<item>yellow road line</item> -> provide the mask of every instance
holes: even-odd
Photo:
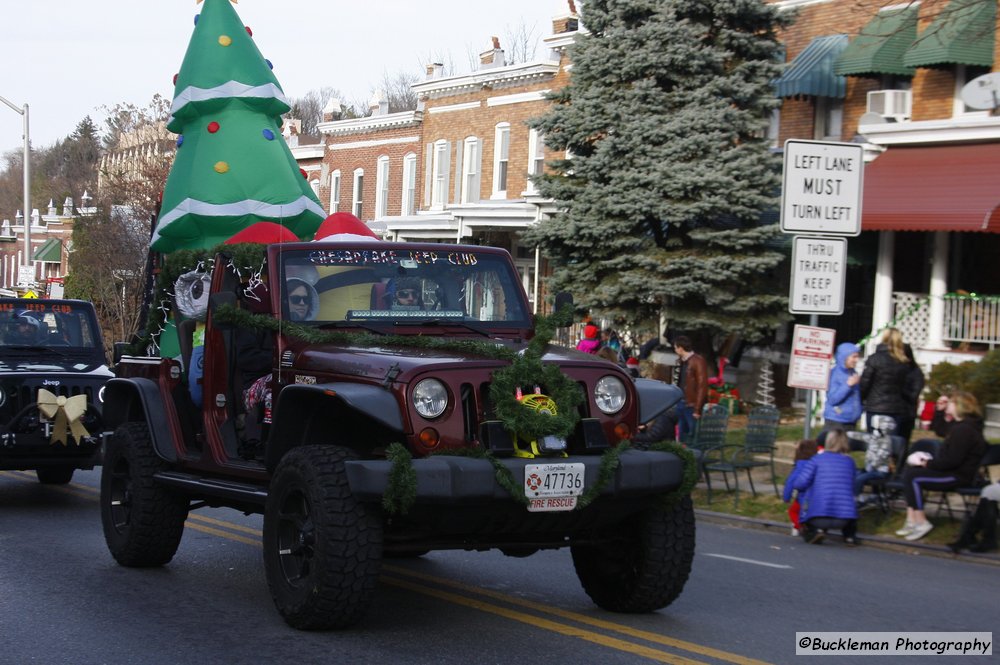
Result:
[[[383,564],[382,570],[391,572],[493,598],[509,603],[603,629],[618,632],[636,638],[680,649],[701,655],[741,665],[770,665],[765,662],[659,634],[600,619],[560,608],[541,605],[525,599],[492,590],[469,585],[451,580],[409,570],[400,566]]]
[[[539,617],[526,614],[464,596],[420,585],[407,581],[383,575],[379,581],[395,586],[457,604],[494,614],[516,621],[571,637],[580,639],[614,649],[634,654],[660,662],[682,665],[703,665],[702,661],[697,661],[615,638],[602,635]]]
[[[422,573],[391,564],[383,564],[382,570],[476,594],[598,628],[739,665],[770,665],[765,662],[690,642],[600,619],[552,606],[544,605],[492,590]],[[382,574],[380,581],[398,587],[502,616],[524,623],[663,662],[684,665],[696,665],[701,662],[629,642],[578,629],[568,625],[529,615],[474,599],[395,578]],[[261,548],[260,530],[207,516],[190,514],[185,526],[200,532]],[[195,520],[258,536],[254,539],[194,522]],[[74,484],[72,489],[81,489],[92,494],[99,494],[99,489]],[[28,478],[29,472],[0,472],[0,475],[13,475]],[[76,495],[68,487],[50,486]]]
[[[189,519],[185,524],[188,528],[208,534],[213,535],[249,545],[260,547],[261,543],[260,539],[253,539],[221,530],[195,523]]]

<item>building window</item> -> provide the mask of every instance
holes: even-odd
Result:
[[[544,172],[544,142],[542,134],[536,129],[530,129],[529,133],[527,174],[528,172],[527,193],[535,193],[537,189],[532,177],[540,175]]]
[[[389,157],[384,155],[378,158],[377,162],[376,185],[376,199],[375,218],[380,219],[386,217],[388,213],[389,175]]]
[[[464,142],[463,163],[463,182],[461,202],[466,203],[478,202],[480,198],[480,167],[481,157],[479,140],[475,137],[467,137]]]
[[[364,169],[356,169],[353,174],[352,210],[352,213],[359,219],[363,219],[363,187]]]
[[[319,194],[320,182],[319,179],[312,179],[310,183],[311,188],[318,199]]]
[[[330,188],[330,210],[331,214],[339,211],[341,182],[341,174],[340,170],[335,170],[331,175]]]
[[[431,191],[431,208],[438,210],[442,209],[447,200],[448,176],[450,157],[450,150],[449,141],[439,140],[434,143],[432,170],[433,175]]]
[[[839,141],[842,133],[843,110],[844,100],[826,97],[815,97],[814,139],[821,140]]]
[[[492,198],[506,198],[508,171],[510,132],[510,123],[500,123],[495,127],[493,190]]]
[[[415,214],[416,170],[416,153],[408,153],[403,158],[403,173],[402,178],[403,184],[401,210],[401,215],[411,215]]]

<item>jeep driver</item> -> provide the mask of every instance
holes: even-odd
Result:
[[[263,547],[266,577],[277,608],[290,625],[305,629],[340,627],[358,621],[372,600],[382,555],[416,556],[433,549],[499,550],[520,557],[545,548],[569,547],[583,588],[600,607],[627,612],[651,611],[668,605],[683,590],[695,547],[693,513],[688,495],[663,499],[681,487],[685,463],[680,453],[626,448],[638,425],[673,405],[680,394],[673,386],[631,378],[615,364],[537,339],[527,297],[509,254],[496,248],[436,244],[322,242],[273,244],[255,256],[234,246],[211,260],[211,285],[201,353],[192,354],[191,322],[173,320],[181,338],[179,358],[123,357],[109,386],[106,419],[113,430],[102,475],[101,508],[106,541],[114,557],[126,567],[169,563],[179,545],[188,511],[201,506],[227,506],[264,515]],[[244,375],[252,354],[243,342],[256,339],[270,363],[256,382]],[[203,355],[200,407],[190,397],[191,356]],[[164,274],[192,269],[166,266]]]

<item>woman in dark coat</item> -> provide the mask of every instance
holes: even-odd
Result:
[[[965,392],[957,392],[949,397],[946,407],[946,413],[952,420],[943,443],[936,455],[929,459],[909,461],[902,478],[904,494],[907,502],[907,516],[905,525],[895,533],[911,541],[920,539],[932,530],[933,526],[926,518],[923,507],[923,490],[939,491],[972,485],[978,468],[987,448],[983,433],[983,423],[980,406],[974,396]]]
[[[896,328],[887,328],[883,335],[882,342],[871,357],[866,360],[860,383],[861,395],[867,418],[868,432],[875,432],[872,425],[874,416],[882,415],[891,417],[899,430],[911,407],[907,401],[905,390],[911,366],[909,359],[906,357],[901,333]]]

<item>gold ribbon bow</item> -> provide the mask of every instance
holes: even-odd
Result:
[[[90,435],[80,420],[87,410],[87,397],[83,394],[68,398],[64,396],[57,396],[46,389],[39,389],[37,406],[44,417],[49,420],[54,420],[50,444],[60,443],[66,447],[67,443],[66,432],[68,428],[77,445],[81,444],[82,438]]]

